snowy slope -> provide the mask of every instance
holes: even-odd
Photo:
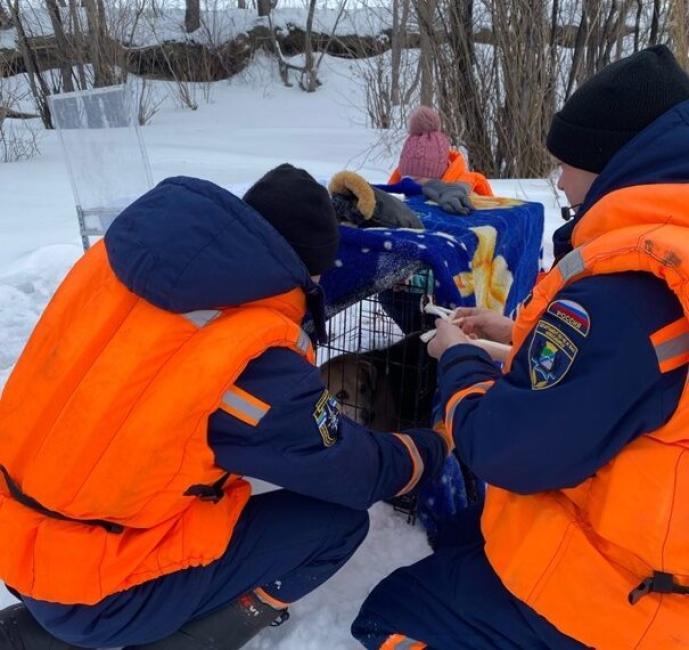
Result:
[[[145,10],[140,14],[129,7],[113,6],[109,8],[109,23],[114,34],[131,47],[145,47],[169,41],[183,42],[187,41],[210,45],[218,45],[232,40],[239,35],[259,26],[269,27],[268,18],[259,18],[255,8],[242,9],[220,5],[216,3],[200,10],[200,29],[188,34],[185,29],[185,12],[183,5],[165,6],[161,14]],[[314,33],[344,35],[376,36],[391,26],[391,8],[380,7],[360,8],[351,7],[341,13],[338,6],[319,7],[314,15],[313,28]],[[279,7],[271,12],[272,27],[287,32],[293,27],[305,29],[308,12],[304,5]],[[36,3],[28,12],[25,8],[23,15],[24,27],[30,37],[50,36],[54,34],[48,11],[40,4]],[[14,48],[16,44],[16,32],[13,28],[0,31],[0,48]],[[71,23],[68,9],[62,8],[63,25],[69,36]],[[78,13],[83,30],[86,21],[85,12],[81,9]]]
[[[271,65],[260,61],[240,77],[213,85],[212,104],[204,103],[199,92],[199,109],[194,112],[177,108],[169,101],[143,131],[156,181],[176,174],[199,175],[239,192],[271,167],[286,161],[305,167],[321,180],[344,168],[357,169],[371,181],[383,181],[394,163],[394,156],[375,147],[380,134],[356,125],[364,120],[357,107],[362,92],[349,61],[325,60],[324,86],[312,95],[279,85]],[[42,157],[26,162],[0,165],[0,389],[49,297],[81,251],[71,191],[55,132],[42,136]],[[292,607],[292,619],[281,628],[268,630],[250,646],[253,650],[272,648],[284,650],[341,649],[356,647],[348,630],[362,600],[380,579],[398,566],[414,562],[429,552],[421,531],[410,527],[385,504],[372,509],[371,535],[350,563],[330,583]],[[496,181],[497,194],[541,201],[547,204],[547,228],[550,233],[557,223],[555,196],[547,181]],[[0,606],[12,600],[0,586]]]

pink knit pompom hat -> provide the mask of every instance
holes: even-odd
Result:
[[[399,163],[399,171],[402,176],[437,179],[442,177],[448,166],[448,159],[450,147],[448,137],[440,131],[441,124],[439,115],[431,108],[426,106],[421,106],[411,114],[408,125],[409,134],[402,150]]]

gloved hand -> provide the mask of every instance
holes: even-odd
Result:
[[[372,186],[364,179],[356,173],[348,171],[342,171],[334,176],[329,185],[333,205],[339,220],[361,228],[375,227],[424,229],[424,227],[417,215],[400,200],[384,191]]]
[[[462,464],[455,455],[451,454],[446,460],[441,474],[433,480],[424,482],[417,491],[417,515],[425,529],[430,546],[435,550],[443,544],[455,544],[460,540],[472,537],[467,525],[474,524],[476,530],[479,526],[480,512],[485,495],[485,484],[472,473],[470,469]]]
[[[423,461],[424,471],[419,484],[437,479],[442,473],[446,458],[451,453],[448,444],[454,444],[447,440],[444,432],[436,431],[429,428],[416,428],[412,429],[405,429],[402,433],[410,437],[413,441]]]
[[[447,213],[466,215],[475,209],[469,197],[470,187],[467,183],[448,183],[438,180],[430,180],[423,185],[423,194],[429,199],[439,204],[442,209]]]

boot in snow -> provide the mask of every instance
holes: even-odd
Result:
[[[24,605],[20,604],[15,604],[0,611],[0,650],[80,650],[75,646],[65,643],[51,636],[36,622]]]
[[[286,609],[278,610],[263,602],[252,592],[240,597],[225,607],[207,616],[188,623],[170,637],[154,643],[143,645],[129,646],[124,650],[237,650],[241,648],[266,627],[280,625],[289,617]]]

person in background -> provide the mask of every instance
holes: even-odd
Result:
[[[449,138],[441,131],[441,122],[438,113],[428,106],[421,106],[411,113],[408,124],[409,133],[402,149],[398,166],[388,180],[388,184],[377,186],[379,190],[407,196],[424,196],[426,200],[434,202],[445,212],[451,215],[468,215],[474,210],[471,194],[494,196],[489,182],[481,173],[470,171],[461,152],[450,147]],[[416,331],[427,321],[418,311],[419,300],[433,285],[432,274],[427,270],[412,276],[403,291],[392,289],[380,293],[380,300],[386,312],[405,333]]]
[[[470,170],[464,157],[459,151],[451,147],[448,137],[441,131],[441,122],[438,113],[428,106],[420,106],[411,113],[408,123],[408,134],[401,153],[398,165],[389,178],[388,185],[399,184],[405,178],[412,179],[423,185],[431,181],[435,181],[432,185],[438,185],[437,181],[447,184],[466,184],[469,194],[473,193],[485,196],[494,196],[487,178],[481,174]]]

